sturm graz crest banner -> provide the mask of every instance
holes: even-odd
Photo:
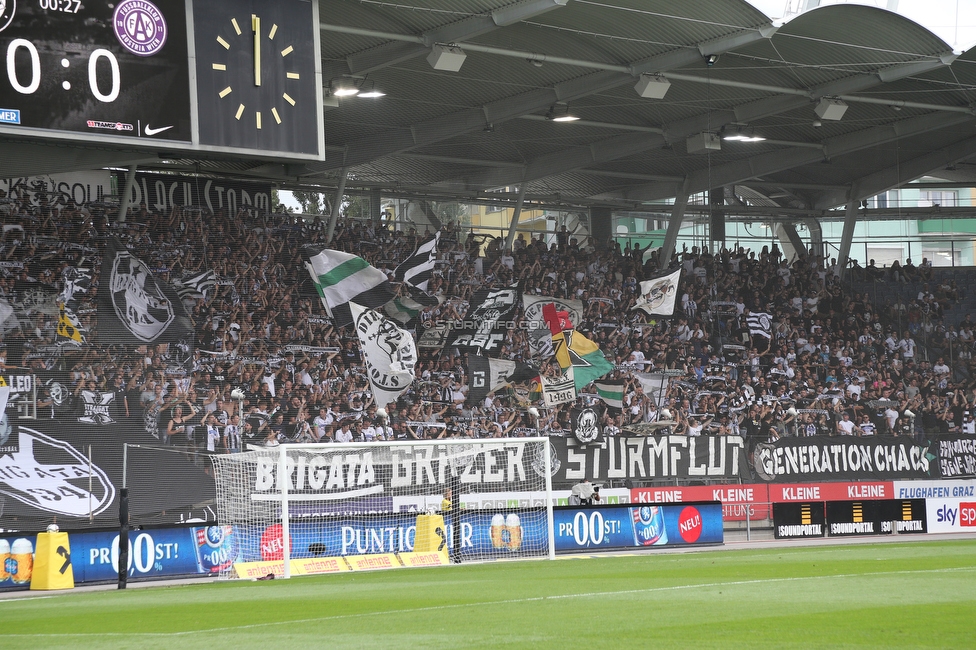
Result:
[[[175,290],[163,281],[156,278],[146,264],[127,250],[117,239],[111,238],[106,242],[98,291],[98,342],[105,344],[124,344],[139,345],[147,343],[176,342],[192,330],[192,324]]]
[[[600,424],[600,417],[598,411],[592,407],[588,407],[583,409],[573,409],[571,413],[571,424],[573,434],[577,441],[583,444],[587,444],[597,442],[601,436],[602,432]]]

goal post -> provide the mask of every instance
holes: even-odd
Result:
[[[273,573],[290,578],[294,560],[321,560],[315,566],[332,566],[338,571],[361,566],[408,566],[418,553],[441,553],[442,563],[501,558],[555,558],[553,527],[552,460],[553,449],[547,438],[475,439],[317,444],[291,444],[214,457],[218,523],[235,528],[241,563],[274,563]],[[225,574],[240,575],[232,566]]]

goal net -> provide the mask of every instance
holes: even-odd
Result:
[[[321,559],[320,566],[354,567],[353,558],[363,566],[408,566],[417,553],[441,553],[444,563],[498,558],[555,557],[552,530],[551,448],[546,437],[482,441],[460,440],[326,444],[295,444],[213,457],[215,466],[217,518],[221,525],[234,527],[239,547],[238,563],[275,563],[257,568],[289,577],[294,560]],[[243,575],[238,565],[223,572],[230,576]]]

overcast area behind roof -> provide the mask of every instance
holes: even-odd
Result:
[[[819,6],[842,4],[857,4],[891,10],[927,28],[958,50],[965,50],[976,44],[976,3],[971,0],[819,0]],[[811,4],[811,0],[746,0],[752,5],[773,19],[789,18],[796,15],[797,11]]]

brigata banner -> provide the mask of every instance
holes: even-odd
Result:
[[[554,463],[553,486],[573,484],[585,478],[595,482],[605,480],[650,480],[662,478],[687,478],[699,480],[748,476],[744,439],[739,436],[722,436],[692,437],[677,435],[620,437],[607,437],[600,442],[583,445],[573,438],[550,438],[558,462]]]
[[[292,502],[334,501],[414,494],[441,493],[455,475],[466,491],[478,492],[481,485],[488,491],[502,487],[514,491],[538,489],[544,477],[545,465],[542,442],[516,439],[500,439],[490,442],[473,442],[469,444],[344,447],[340,445],[324,446],[313,454],[289,456],[287,467],[288,488]],[[246,453],[215,456],[218,473],[229,472],[231,476],[246,476],[251,496],[256,501],[279,501],[283,477],[279,475],[279,449],[257,449]]]
[[[771,482],[794,482],[848,480],[926,479],[940,476],[936,461],[938,442],[927,442],[920,444],[908,437],[878,436],[870,438],[815,436],[811,437],[780,439],[773,443],[761,443],[756,446],[754,464],[755,473],[761,480]]]

